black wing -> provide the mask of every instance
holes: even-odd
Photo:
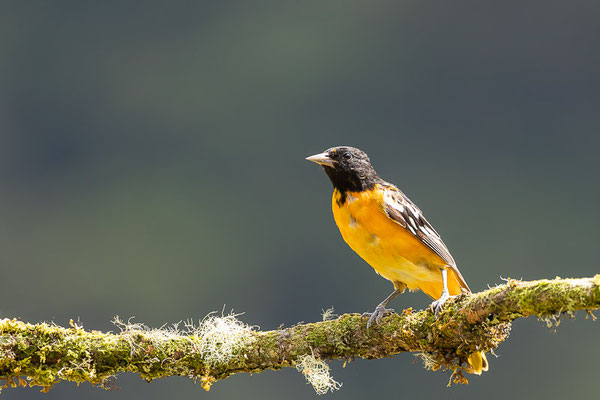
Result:
[[[408,230],[430,249],[436,253],[441,258],[452,268],[461,282],[461,286],[470,290],[466,282],[459,271],[453,258],[440,236],[432,226],[425,218],[419,208],[399,189],[395,186],[386,182],[387,183],[381,185],[384,191],[383,202],[384,210],[388,216],[390,218]]]

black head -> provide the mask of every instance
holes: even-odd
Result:
[[[371,189],[380,180],[370,162],[370,160],[366,153],[359,149],[347,146],[340,146],[330,148],[322,153],[307,157],[307,160],[314,162],[322,166],[332,182],[335,188],[344,193],[349,191],[353,192]]]

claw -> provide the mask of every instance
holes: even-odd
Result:
[[[441,296],[438,300],[432,302],[430,306],[431,310],[435,313],[436,318],[441,311],[443,307],[443,306],[448,299],[456,297],[457,296],[450,296],[447,292],[443,292]]]
[[[380,304],[376,308],[373,313],[370,313],[366,312],[362,314],[362,317],[370,316],[366,326],[368,330],[374,321],[377,326],[380,322],[382,317],[394,313],[394,310],[385,308],[384,306]]]
[[[402,287],[398,288],[377,306],[373,313],[369,313],[367,312],[362,314],[362,318],[363,317],[369,316],[369,319],[367,323],[367,331],[374,321],[377,326],[383,316],[393,313],[395,311],[392,309],[386,309],[387,304],[398,295],[403,292],[406,287],[405,285]]]
[[[430,308],[435,313],[436,318],[442,309],[444,304],[447,300],[457,296],[450,296],[448,291],[447,280],[447,271],[445,267],[441,271],[443,288],[442,293],[439,299],[431,303]]]

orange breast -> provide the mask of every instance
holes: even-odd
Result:
[[[434,298],[439,298],[442,290],[442,284],[440,268],[446,266],[446,262],[408,231],[388,217],[383,208],[383,194],[378,190],[348,193],[346,200],[342,205],[337,204],[341,194],[336,190],[333,195],[332,202],[332,207],[334,218],[342,236],[346,243],[382,276],[393,282],[404,282],[410,290],[419,288]],[[460,285],[455,282],[449,282],[449,288],[451,292],[460,293]],[[448,275],[453,278],[453,273]]]

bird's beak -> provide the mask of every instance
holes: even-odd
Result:
[[[316,163],[323,166],[333,167],[336,162],[336,161],[330,158],[326,152],[318,154],[306,158],[306,160]]]

